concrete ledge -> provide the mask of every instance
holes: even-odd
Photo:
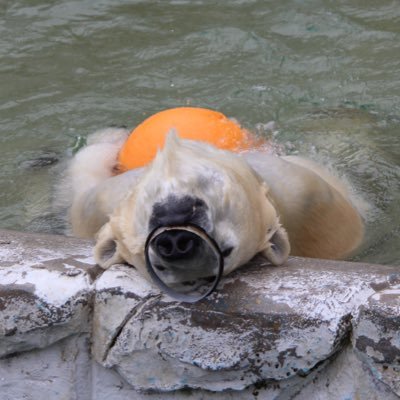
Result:
[[[77,240],[54,236],[46,236],[5,232],[1,232],[0,243],[0,357],[13,353],[44,347],[72,334],[90,331],[89,323],[94,289],[92,283],[95,269],[89,245]]]
[[[400,397],[400,267],[291,258],[284,267],[272,267],[259,258],[223,280],[217,291],[207,299],[195,304],[180,303],[168,297],[138,275],[134,268],[123,265],[114,266],[103,273],[92,264],[92,243],[71,238],[0,231],[0,359],[0,399],[22,399],[23,387],[15,383],[23,362],[25,370],[37,360],[48,359],[55,377],[64,375],[69,377],[60,389],[65,399],[122,399],[135,393],[134,398],[174,399],[185,398],[189,388],[193,398],[238,399],[260,399],[287,398],[299,399],[394,399]],[[33,399],[45,397],[58,398],[49,384],[40,384]],[[69,358],[59,349],[67,344],[81,355],[74,360]],[[92,350],[86,345],[90,339]]]
[[[353,345],[358,356],[366,363],[377,379],[385,383],[400,397],[400,276],[398,273],[389,275],[387,281],[379,285],[373,285],[378,291],[368,299],[368,302],[360,307],[357,318],[354,324]]]

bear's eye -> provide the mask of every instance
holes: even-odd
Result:
[[[228,257],[231,253],[233,251],[234,247],[229,247],[227,248],[221,252],[221,253],[224,258]]]

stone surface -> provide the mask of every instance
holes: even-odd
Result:
[[[72,335],[42,349],[20,353],[11,357],[0,359],[0,400],[88,400],[92,398],[91,375],[91,365],[89,349],[90,336],[86,334]]]
[[[399,398],[390,387],[386,385],[381,381],[375,378],[374,373],[354,353],[351,346],[346,346],[336,357],[332,359],[328,366],[317,373],[313,377],[298,393],[289,398],[293,400],[395,400]]]
[[[400,267],[291,258],[283,267],[273,267],[258,259],[222,280],[216,292],[206,299],[194,304],[180,303],[164,294],[144,279],[131,266],[117,265],[104,272],[93,266],[92,243],[71,238],[0,231],[0,400],[41,399],[90,400],[122,399],[149,400],[196,399],[241,400],[254,399],[335,400],[339,399],[392,400],[400,397]]]
[[[368,299],[368,302],[360,308],[360,312],[355,325],[353,343],[359,357],[363,359],[373,373],[375,378],[385,383],[400,397],[400,274],[393,274],[388,276],[388,281],[376,286],[379,291]]]
[[[33,348],[44,347],[72,334],[89,331],[91,300],[93,295],[92,276],[94,272],[90,248],[81,241],[60,237],[3,232],[0,239],[0,357],[17,352],[25,351]]]
[[[180,303],[160,293],[140,277],[135,270],[127,266],[115,266],[105,272],[96,283],[96,293],[93,340],[94,357],[105,366],[114,367],[137,390],[171,391],[187,387],[219,391],[229,389],[240,390],[258,381],[275,382],[284,381],[296,385],[315,368],[333,356],[350,338],[353,320],[358,314],[360,307],[377,294],[382,286],[391,287],[388,276],[394,277],[399,268],[326,261],[292,259],[283,267],[271,267],[259,259],[223,280],[217,292],[207,299],[195,304]]]

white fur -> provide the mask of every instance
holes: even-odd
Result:
[[[204,200],[208,207],[209,233],[222,249],[227,243],[235,248],[225,262],[225,274],[230,272],[248,261],[257,253],[261,253],[274,264],[281,264],[286,260],[291,245],[293,254],[304,256],[326,258],[342,258],[350,254],[361,243],[363,228],[360,216],[349,200],[348,192],[341,182],[313,162],[296,157],[277,157],[254,151],[240,155],[217,149],[205,143],[180,139],[173,133],[169,134],[164,148],[147,167],[130,171],[114,176],[118,153],[128,134],[125,130],[109,130],[95,133],[88,141],[88,145],[75,156],[68,171],[68,179],[73,197],[70,215],[73,231],[79,237],[97,237],[95,256],[98,263],[105,268],[117,262],[126,261],[134,265],[145,275],[144,244],[149,232],[149,220],[153,205],[173,194],[177,196],[191,195]]]

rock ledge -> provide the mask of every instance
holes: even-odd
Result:
[[[44,360],[54,365],[53,373],[71,377],[59,388],[66,399],[105,399],[110,396],[117,399],[135,392],[135,398],[184,399],[191,388],[193,398],[244,399],[248,398],[333,399],[342,398],[395,399],[400,397],[400,267],[292,258],[282,267],[272,267],[259,258],[221,281],[218,290],[206,299],[194,304],[181,303],[169,298],[138,275],[134,268],[119,264],[102,273],[94,264],[92,257],[92,243],[71,238],[0,231],[0,377],[0,399],[17,399],[15,390],[23,394],[22,381],[16,384],[15,376],[27,373],[29,362]],[[37,396],[55,398],[49,383],[46,387],[44,371],[42,384],[37,390]],[[59,359],[60,348],[65,346],[78,354],[75,359]],[[77,377],[76,370],[86,370],[81,379]],[[82,383],[83,376],[91,385]]]

